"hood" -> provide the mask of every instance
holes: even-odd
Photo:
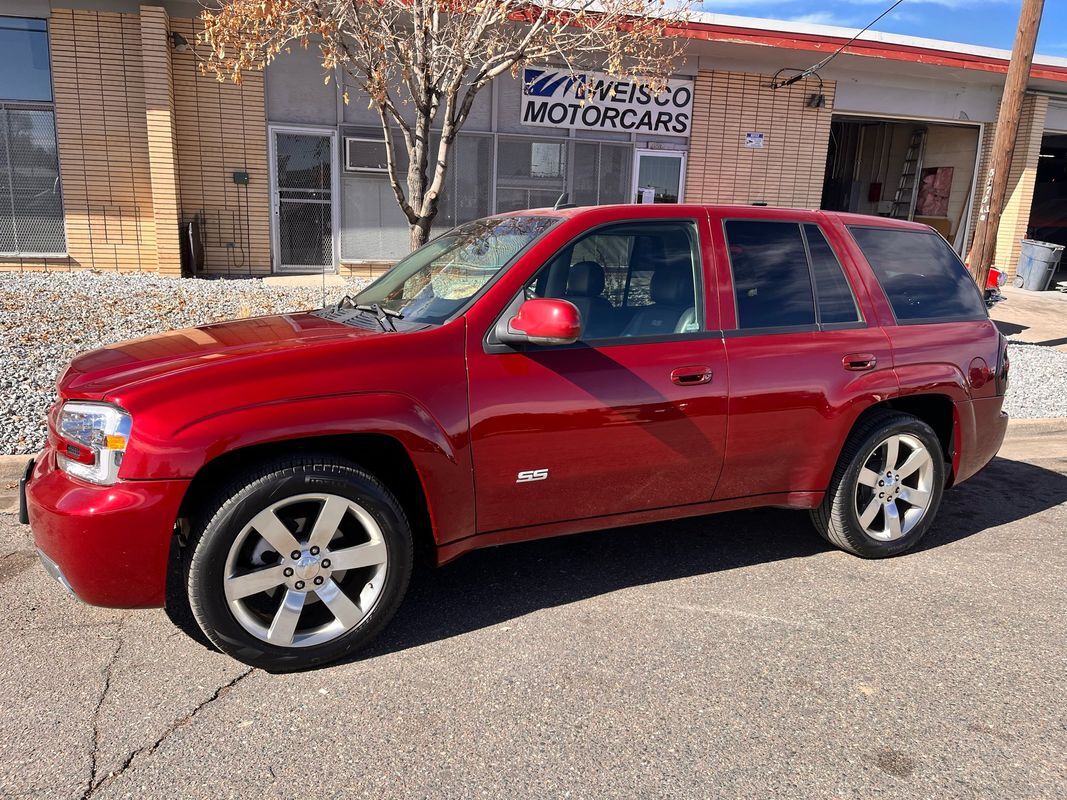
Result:
[[[172,331],[143,338],[125,341],[83,354],[75,358],[59,380],[60,393],[66,397],[98,398],[123,386],[223,359],[236,359],[330,341],[381,336],[383,332],[336,323],[305,311],[304,313],[258,317]]]

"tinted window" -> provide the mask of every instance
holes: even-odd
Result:
[[[42,20],[0,16],[0,72],[0,100],[52,101],[46,22]]]
[[[815,284],[820,324],[826,324],[858,322],[860,318],[852,292],[838,260],[818,225],[808,224],[804,226]]]
[[[977,287],[954,251],[940,236],[932,232],[879,228],[851,227],[851,232],[882,285],[898,320],[914,320],[952,318],[965,319],[982,318],[986,316],[985,306]]]
[[[815,312],[810,274],[800,227],[797,223],[735,220],[725,222],[738,316],[738,326],[744,329],[815,325]]]
[[[690,333],[702,329],[698,275],[700,267],[697,234],[691,222],[658,222],[654,223],[626,223],[603,228],[576,240],[542,268],[526,288],[526,297],[550,297],[566,299],[577,307],[583,318],[583,341]]]

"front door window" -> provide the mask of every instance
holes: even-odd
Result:
[[[689,221],[667,220],[659,222],[624,223],[603,228],[577,240],[541,269],[526,288],[526,298],[549,297],[566,299],[577,307],[583,319],[583,341],[685,334],[701,330],[703,305],[700,301],[700,260],[696,225]]]

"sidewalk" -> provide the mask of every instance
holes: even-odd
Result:
[[[1023,342],[1045,345],[1067,352],[1067,294],[1057,291],[1035,292],[1009,286],[1002,289],[1006,299],[992,308],[989,315],[1005,335]]]

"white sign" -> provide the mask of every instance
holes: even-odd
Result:
[[[665,91],[655,95],[643,84],[627,79],[614,78],[601,73],[570,74],[567,70],[539,67],[523,68],[521,119],[523,125],[618,131],[657,134],[688,135],[692,118],[693,82],[689,80],[670,80]]]
[[[655,204],[655,187],[641,187],[639,190],[639,204]]]
[[[751,149],[762,149],[764,146],[764,132],[747,132],[745,136],[745,147]]]

